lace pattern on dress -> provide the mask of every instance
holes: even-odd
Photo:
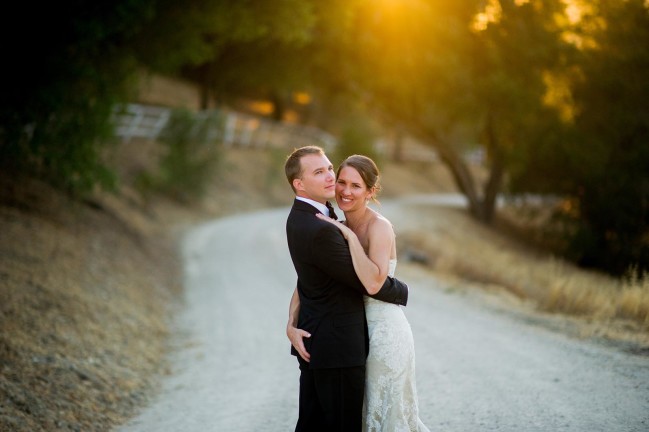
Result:
[[[410,326],[400,306],[365,297],[365,305],[370,341],[370,349],[366,365],[366,382],[363,430],[370,432],[380,431],[387,432],[428,432],[427,428],[422,424],[418,417],[417,395],[415,381],[415,366],[414,343]],[[396,260],[390,260],[390,273],[393,277],[396,266]]]

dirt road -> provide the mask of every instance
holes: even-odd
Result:
[[[396,276],[409,283],[411,294],[406,313],[414,332],[421,420],[433,431],[471,432],[476,431],[649,431],[649,357],[629,354],[591,342],[576,340],[534,324],[522,316],[505,312],[479,295],[445,286],[420,267],[400,262]],[[123,432],[252,431],[283,432],[293,430],[297,413],[298,371],[296,359],[289,355],[289,343],[284,334],[288,304],[296,280],[286,245],[284,229],[288,208],[284,208],[217,220],[189,231],[184,241],[186,304],[178,319],[178,349],[172,359],[173,369],[157,399],[138,416],[118,430]],[[396,226],[408,219],[406,207],[384,203],[384,211]]]

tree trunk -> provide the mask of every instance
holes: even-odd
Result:
[[[271,116],[273,120],[280,121],[284,118],[284,115],[286,111],[286,106],[285,99],[278,91],[274,90],[270,92],[269,97],[273,106],[273,110]]]
[[[451,172],[457,186],[468,201],[470,214],[479,221],[489,224],[494,220],[496,198],[499,192],[504,174],[504,165],[501,153],[498,149],[495,135],[491,129],[492,137],[488,139],[488,146],[495,146],[490,150],[493,158],[489,178],[484,187],[481,195],[474,176],[470,170],[468,164],[454,148],[440,138],[434,131],[420,127],[418,131],[419,137],[428,142],[434,147],[442,161]],[[493,124],[487,127],[492,128]]]
[[[467,199],[469,204],[469,211],[472,216],[482,221],[484,220],[484,214],[483,203],[479,194],[475,179],[473,175],[470,171],[466,163],[456,151],[446,144],[435,141],[434,147],[437,150],[442,161],[450,170],[456,184]]]
[[[466,163],[454,149],[439,137],[435,131],[419,126],[417,133],[425,142],[430,142],[437,152],[440,158],[450,171],[460,191],[467,199],[469,203],[469,210],[472,216],[476,217],[478,220],[482,220],[482,207],[475,180]]]
[[[209,105],[211,89],[211,79],[212,81],[211,72],[211,63],[207,63],[199,66],[200,92],[200,104],[199,109],[202,111],[209,109]]]
[[[487,223],[491,223],[495,214],[497,196],[501,189],[505,171],[503,152],[496,135],[493,117],[490,113],[487,119],[485,127],[486,144],[490,161],[490,170],[489,177],[484,186],[483,199],[483,221]]]

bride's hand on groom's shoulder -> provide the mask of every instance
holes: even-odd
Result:
[[[337,225],[339,224],[338,221],[331,218],[321,213],[316,213],[316,217],[317,217],[320,219],[331,223]]]
[[[310,362],[310,355],[307,351],[305,347],[303,338],[309,338],[311,337],[310,333],[298,328],[288,325],[286,331],[287,336],[291,343],[298,353],[306,362]]]
[[[353,232],[348,227],[341,222],[333,219],[318,212],[315,216],[322,220],[330,223],[339,228],[343,235],[345,239],[348,239],[350,235]]]

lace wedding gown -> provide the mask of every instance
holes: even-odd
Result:
[[[366,366],[366,376],[363,427],[363,431],[372,432],[430,432],[418,417],[418,406],[415,379],[415,358],[413,337],[410,326],[401,307],[397,305],[384,302],[365,296],[365,309],[368,325],[370,346]],[[389,275],[393,277],[396,267],[396,259],[390,260]]]

